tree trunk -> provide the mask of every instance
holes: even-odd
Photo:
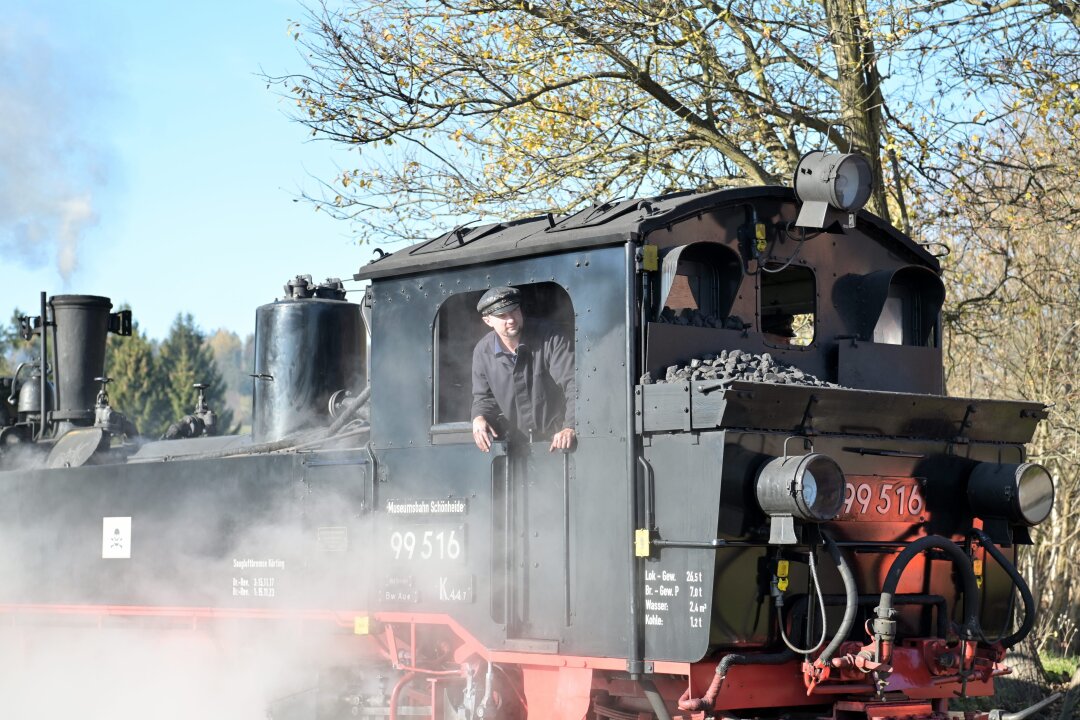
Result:
[[[840,120],[846,127],[845,137],[851,140],[852,149],[867,156],[873,169],[874,193],[868,203],[868,210],[891,222],[884,184],[881,147],[883,120],[883,98],[875,48],[868,26],[866,0],[823,0],[831,34],[831,38],[837,63],[837,87],[841,100]]]

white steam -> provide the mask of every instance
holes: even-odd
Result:
[[[44,39],[33,33],[0,32],[0,106],[3,116],[0,126],[0,254],[26,267],[39,268],[53,261],[66,284],[78,264],[79,247],[88,229],[98,222],[94,196],[104,183],[101,144],[87,119],[85,104],[87,88],[83,87],[78,74],[86,71],[63,58]]]
[[[279,719],[314,718],[315,689],[333,672],[370,663],[368,646],[339,621],[307,616],[303,609],[356,607],[355,597],[344,599],[360,586],[359,568],[346,566],[346,553],[301,557],[304,550],[313,550],[315,528],[304,527],[298,507],[288,493],[250,525],[241,525],[230,543],[217,547],[222,518],[247,514],[219,506],[221,495],[199,491],[201,477],[190,477],[191,491],[169,501],[168,512],[153,503],[138,510],[132,520],[131,560],[102,560],[97,501],[74,498],[68,490],[56,490],[63,472],[55,471],[37,478],[40,492],[28,491],[22,499],[38,510],[43,502],[58,509],[55,515],[32,510],[16,522],[5,514],[0,536],[0,717],[44,720],[254,720]],[[236,576],[275,575],[279,604],[253,597],[237,604],[229,592]],[[105,582],[120,580],[125,603],[150,609],[149,615],[123,608],[77,607],[65,604],[117,594]],[[234,569],[235,558],[283,557],[291,555],[281,571]],[[318,501],[323,508],[339,508],[355,500],[329,492]],[[183,608],[221,608],[223,617],[211,618]],[[302,574],[304,562],[326,567],[313,577]],[[271,617],[248,617],[244,611],[270,610]],[[122,493],[110,497],[109,504],[126,502]],[[142,492],[156,492],[149,479]],[[311,600],[307,593],[320,594],[322,601]]]
[[[79,718],[87,720],[266,720],[266,698],[295,682],[304,672],[284,660],[290,648],[279,640],[275,647],[256,636],[244,647],[226,648],[219,635],[181,628],[152,632],[136,628],[0,627],[0,669],[4,670],[0,681],[5,717],[56,720]]]

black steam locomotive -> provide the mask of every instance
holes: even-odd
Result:
[[[162,440],[143,439],[108,399],[104,363],[105,333],[131,328],[106,298],[68,295],[48,298],[26,328],[40,344],[40,359],[5,383],[0,412],[0,613],[7,628],[61,627],[88,634],[119,626],[148,634],[188,631],[266,638],[272,628],[301,626],[312,688],[269,703],[270,717],[588,718],[943,718],[954,695],[991,695],[1008,650],[1032,630],[1036,607],[1015,565],[1016,549],[1051,511],[1055,487],[1044,468],[1026,461],[1024,445],[1047,410],[1042,404],[944,397],[940,313],[944,296],[937,259],[890,225],[860,209],[871,189],[864,160],[811,152],[796,172],[796,188],[757,187],[602,203],[572,214],[465,227],[372,261],[353,277],[370,282],[361,303],[348,302],[340,282],[293,281],[283,298],[257,309],[252,434],[222,437],[204,400]],[[563,454],[536,436],[478,451],[470,428],[471,350],[486,330],[475,309],[485,290],[503,284],[520,289],[527,322],[546,322],[573,340],[577,445]]]

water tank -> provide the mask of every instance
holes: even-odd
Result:
[[[342,300],[310,297],[284,299],[259,307],[256,312],[255,367],[253,402],[253,439],[257,442],[275,441],[300,430],[328,425],[331,421],[328,406],[331,394],[343,389],[358,393],[364,386],[366,375],[365,333],[359,305]]]

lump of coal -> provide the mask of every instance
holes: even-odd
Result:
[[[669,307],[665,307],[658,318],[658,322],[684,326],[738,330],[744,329],[745,324],[740,317],[734,315],[723,318],[710,314],[706,314],[697,309],[685,308],[675,310]]]
[[[702,379],[731,381],[740,380],[781,384],[805,385],[824,387],[841,387],[840,385],[822,380],[809,373],[774,358],[768,353],[757,355],[736,350],[723,350],[718,353],[692,359],[687,364],[669,366],[663,378],[654,379],[659,383],[671,383]],[[652,375],[648,375],[649,381],[653,381]]]

